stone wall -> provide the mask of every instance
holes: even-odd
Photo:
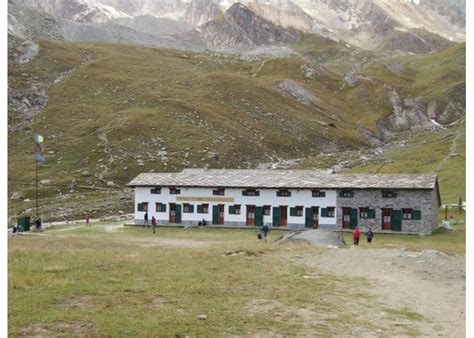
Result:
[[[337,197],[337,206],[336,215],[337,229],[342,230],[342,207],[348,207],[353,208],[358,210],[357,220],[359,226],[364,231],[370,225],[374,231],[382,231],[382,208],[391,208],[397,210],[405,209],[421,210],[421,220],[402,220],[401,227],[401,232],[425,233],[429,233],[438,227],[438,211],[439,207],[435,190],[393,190],[398,196],[394,198],[383,198],[381,189],[373,190],[364,189],[359,190],[353,189],[354,197],[340,197],[338,190]],[[365,208],[375,209],[375,219],[360,219],[359,208]]]

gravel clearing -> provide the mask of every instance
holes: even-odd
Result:
[[[410,324],[425,336],[458,337],[465,337],[466,260],[464,255],[448,254],[434,250],[408,251],[404,249],[365,249],[352,246],[346,249],[334,250],[327,250],[316,257],[308,255],[304,255],[298,258],[299,262],[320,272],[343,277],[358,277],[367,278],[369,284],[361,286],[361,291],[374,296],[385,308],[406,309],[423,316],[423,320],[414,322]],[[378,314],[373,314],[375,319]]]
[[[335,233],[333,230],[315,229],[313,230],[301,230],[291,231],[281,237],[276,241],[279,243],[304,242],[313,245],[317,246],[334,247],[341,247],[345,245],[344,241],[341,234]]]

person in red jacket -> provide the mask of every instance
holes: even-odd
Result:
[[[358,246],[361,233],[358,227],[356,227],[353,232],[352,234],[353,238],[353,241],[354,245]]]
[[[151,221],[151,222],[153,233],[154,234],[155,234],[155,230],[157,225],[157,221],[155,217],[153,215]]]

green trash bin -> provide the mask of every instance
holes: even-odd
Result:
[[[30,231],[30,224],[31,226],[30,220],[31,220],[29,216],[25,217],[23,217],[18,219],[17,221],[17,225],[20,226],[21,226],[22,231]]]

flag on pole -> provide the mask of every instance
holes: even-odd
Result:
[[[46,160],[43,155],[37,152],[35,155],[35,157],[36,161],[40,161],[42,162],[46,161]]]
[[[38,145],[38,143],[42,143],[44,139],[40,134],[36,134],[35,137],[35,141]]]
[[[40,161],[42,162],[46,161],[46,160],[42,153],[43,153],[43,146],[42,144],[44,140],[43,136],[42,136],[39,134],[35,134],[34,138],[35,140],[36,148],[35,157],[36,161]]]

